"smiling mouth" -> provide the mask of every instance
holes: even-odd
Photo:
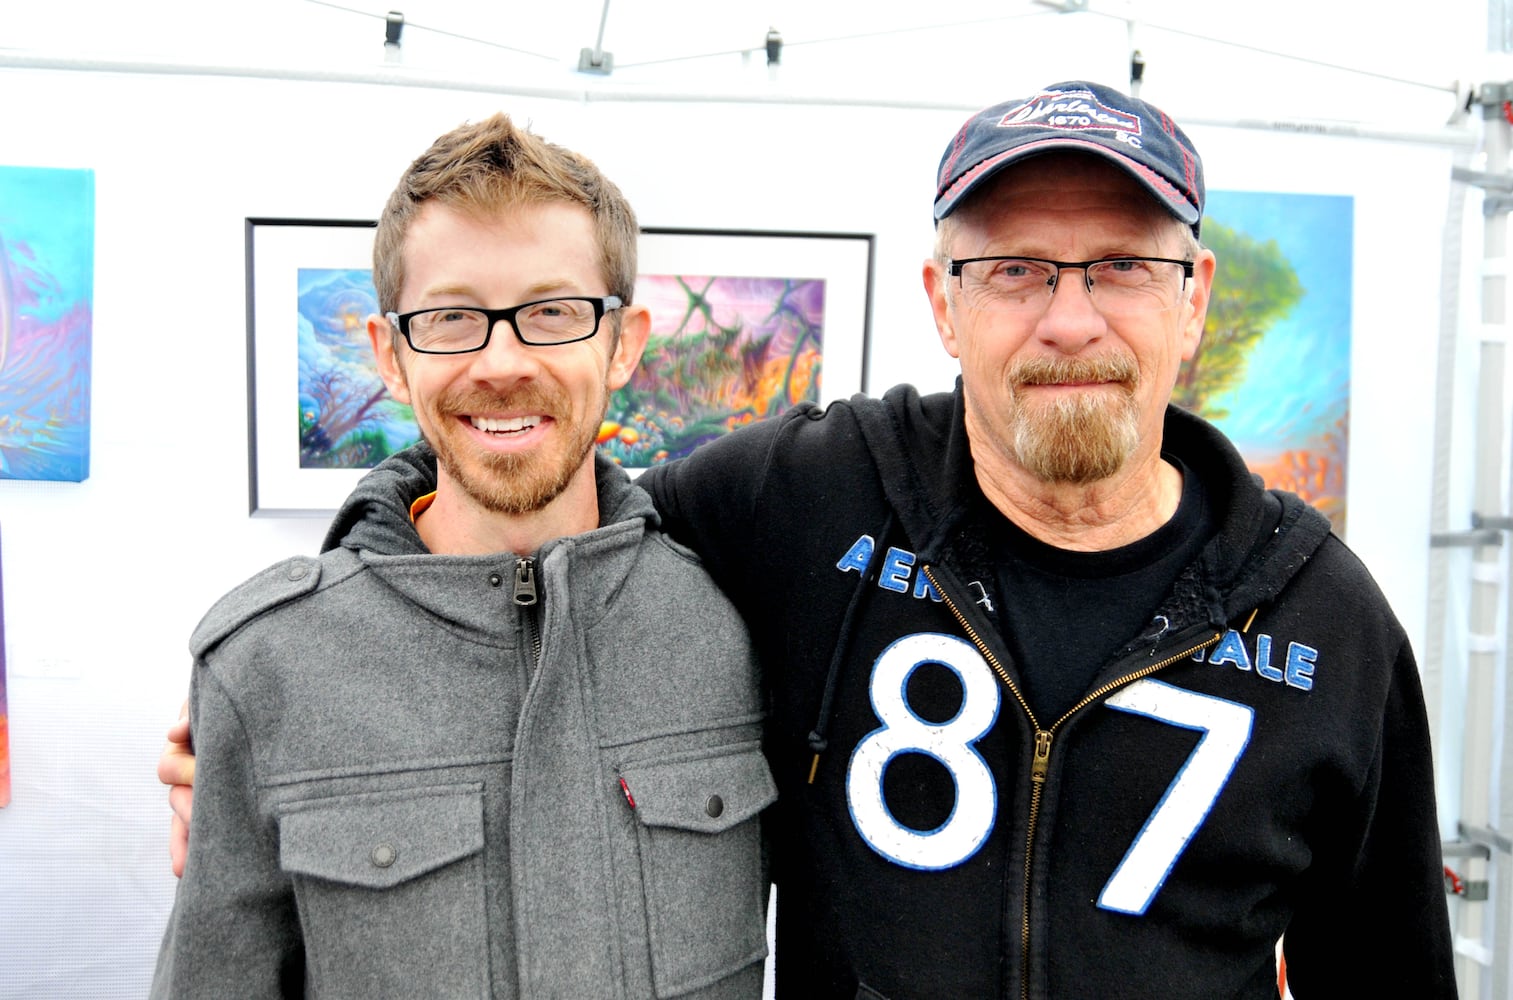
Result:
[[[507,435],[523,433],[532,430],[542,422],[543,417],[539,415],[532,415],[508,418],[495,418],[472,416],[469,419],[474,428],[492,434]]]

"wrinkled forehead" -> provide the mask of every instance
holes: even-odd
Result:
[[[1004,168],[941,223],[947,234],[966,231],[985,236],[1027,227],[1104,227],[1148,234],[1165,241],[1168,233],[1179,236],[1187,227],[1131,175],[1102,157],[1078,152],[1054,151],[1028,158]]]

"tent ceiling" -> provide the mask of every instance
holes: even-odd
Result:
[[[1127,83],[1132,47],[1146,59],[1145,93],[1179,114],[1217,119],[1267,116],[1381,124],[1407,129],[1439,128],[1461,102],[1456,90],[1487,78],[1485,4],[1448,0],[1430,11],[1363,1],[1274,0],[1264,5],[1215,4],[1204,0],[961,0],[935,6],[897,0],[772,0],[725,5],[700,0],[269,0],[235,9],[201,0],[59,0],[21,6],[7,15],[5,52],[242,65],[276,63],[342,72],[378,71],[487,79],[500,86],[589,88],[870,100],[976,107],[1054,80],[1083,77]],[[384,69],[384,20],[392,8],[405,17],[398,62]],[[605,77],[577,72],[582,49],[609,52],[613,70]],[[769,29],[778,29],[785,41],[779,68],[769,72],[763,47]]]

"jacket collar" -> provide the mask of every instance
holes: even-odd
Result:
[[[436,453],[423,441],[392,455],[364,476],[339,509],[322,542],[321,552],[343,547],[378,552],[385,555],[429,554],[410,520],[409,510],[415,500],[437,489]],[[599,453],[594,456],[600,527],[637,518],[653,528],[661,522],[647,494],[632,484],[624,470]]]

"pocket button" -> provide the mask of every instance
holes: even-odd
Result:
[[[397,857],[397,852],[390,844],[380,844],[373,849],[370,856],[371,861],[376,867],[386,868],[392,865]]]
[[[706,802],[706,813],[712,818],[717,818],[723,813],[724,805],[722,797],[717,794],[710,796]]]

